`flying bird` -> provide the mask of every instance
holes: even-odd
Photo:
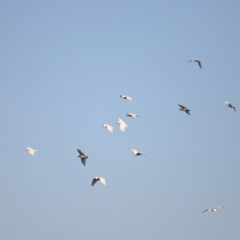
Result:
[[[104,128],[106,128],[108,131],[113,132],[113,127],[107,124],[102,124]]]
[[[106,181],[105,178],[100,177],[96,177],[94,178],[93,179],[91,184],[93,187],[96,183],[97,182],[100,180],[100,182],[104,185],[106,185]]]
[[[132,97],[124,95],[120,95],[121,98],[124,99],[131,101],[132,101]]]
[[[236,109],[230,102],[224,101],[225,105],[226,103],[228,107],[233,108],[236,113]]]
[[[127,125],[122,119],[118,118],[117,124],[118,123],[121,131],[124,132],[125,132],[125,128],[128,127]]]
[[[203,211],[202,213],[209,211],[215,212],[219,209],[223,207],[215,207],[213,208],[209,208]]]
[[[128,148],[129,149],[133,152],[133,155],[138,156],[142,155],[145,156],[147,156],[134,149]]]
[[[183,111],[189,115],[190,115],[190,109],[189,109],[182,105],[178,104],[180,107],[179,111],[180,110]]]
[[[139,117],[139,116],[133,113],[127,113],[126,116],[135,118],[138,117]]]
[[[77,149],[77,150],[79,154],[79,156],[77,157],[81,158],[82,163],[85,167],[86,164],[86,161],[88,157],[89,156],[87,156],[79,149]]]
[[[26,147],[25,150],[28,151],[29,154],[33,156],[35,155],[35,152],[38,151],[30,147]]]
[[[187,62],[197,62],[199,67],[202,68],[202,65],[200,60],[196,59],[192,59]]]

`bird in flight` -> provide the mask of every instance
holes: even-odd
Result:
[[[133,155],[138,156],[142,155],[145,156],[147,156],[134,149],[128,148],[129,149],[133,152]]]
[[[77,157],[81,158],[81,161],[84,166],[86,165],[86,161],[88,157],[89,156],[87,156],[79,149],[77,149],[77,150],[79,154],[79,156]]]
[[[96,177],[94,178],[93,179],[91,184],[93,187],[96,183],[97,182],[100,180],[100,182],[104,185],[106,185],[106,181],[105,178],[100,177]]]
[[[197,62],[199,67],[202,68],[202,65],[200,60],[196,59],[192,59],[187,62]]]
[[[236,109],[230,102],[224,101],[225,105],[226,103],[228,107],[233,108],[236,113]]]
[[[179,111],[180,110],[183,111],[189,115],[190,115],[190,109],[189,109],[182,105],[178,104],[180,107]]]
[[[139,116],[133,113],[127,113],[126,116],[135,118],[138,117],[139,117]]]
[[[209,211],[215,212],[219,209],[223,207],[215,207],[213,208],[209,208],[203,211],[202,213]]]
[[[126,127],[129,127],[127,125],[122,119],[118,118],[117,124],[118,123],[121,131],[124,132],[125,132]]]
[[[26,147],[25,150],[28,151],[29,154],[33,156],[35,155],[35,152],[38,151],[30,147]]]
[[[132,101],[132,97],[124,95],[120,95],[121,98],[124,99],[131,101]]]
[[[108,131],[113,132],[113,127],[107,124],[102,124],[104,128],[106,128]]]

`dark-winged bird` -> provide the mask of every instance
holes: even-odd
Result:
[[[77,149],[77,150],[79,154],[79,156],[77,157],[81,158],[82,163],[85,167],[86,163],[86,159],[89,157],[87,156],[79,149]]]
[[[179,111],[180,110],[183,111],[189,115],[190,115],[190,109],[189,109],[182,105],[178,104],[180,107]]]
[[[233,108],[236,113],[236,109],[230,102],[224,101],[225,105],[226,103],[228,107]]]
[[[213,208],[209,208],[203,211],[202,213],[209,211],[215,212],[219,209],[223,207],[215,207]]]
[[[196,59],[192,59],[187,62],[197,62],[199,67],[202,68],[202,65],[200,60]]]

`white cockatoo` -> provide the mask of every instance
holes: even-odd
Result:
[[[122,119],[118,118],[117,124],[118,123],[121,131],[124,132],[125,132],[126,127],[129,127],[127,125]]]
[[[29,154],[33,156],[35,155],[35,152],[38,151],[30,147],[26,147],[25,150],[28,151]]]
[[[113,132],[113,129],[113,128],[115,128],[110,125],[106,124],[102,124],[104,128],[106,128],[108,131]]]
[[[124,99],[131,101],[132,101],[132,97],[124,95],[120,95],[121,98]]]

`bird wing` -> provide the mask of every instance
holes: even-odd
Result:
[[[138,117],[137,116],[136,114],[132,113],[128,113],[129,115],[127,116],[130,116],[134,118]]]
[[[134,149],[129,149],[132,150],[133,153],[136,154],[138,153],[138,151]]]
[[[84,156],[82,159],[81,157],[81,161],[84,166],[86,165],[86,158]]]
[[[99,179],[102,184],[105,185],[106,185],[106,181],[105,178],[100,177]]]
[[[32,149],[30,149],[29,151],[29,155],[30,153],[33,157],[35,155],[35,151]]]
[[[126,99],[131,101],[132,99],[132,97],[126,96]]]
[[[94,186],[95,184],[95,183],[100,179],[95,177],[92,181],[91,185]]]
[[[233,106],[232,106],[235,112],[236,112],[236,108]]]
[[[203,213],[209,211],[211,211],[211,209],[207,209],[202,212]]]
[[[184,111],[189,115],[190,115],[190,111],[191,110],[187,109]]]
[[[120,130],[123,132],[125,132],[125,127],[126,129],[127,125],[123,123],[121,123],[120,126]]]
[[[78,153],[81,155],[86,155],[79,149],[77,149]]]
[[[118,118],[118,122],[119,124],[124,123],[125,123],[122,119]]]
[[[187,109],[185,106],[178,104],[182,109]]]
[[[113,132],[113,127],[109,125],[107,125],[107,127],[108,131]]]
[[[197,62],[200,68],[202,68],[202,66],[201,61],[197,60]]]

